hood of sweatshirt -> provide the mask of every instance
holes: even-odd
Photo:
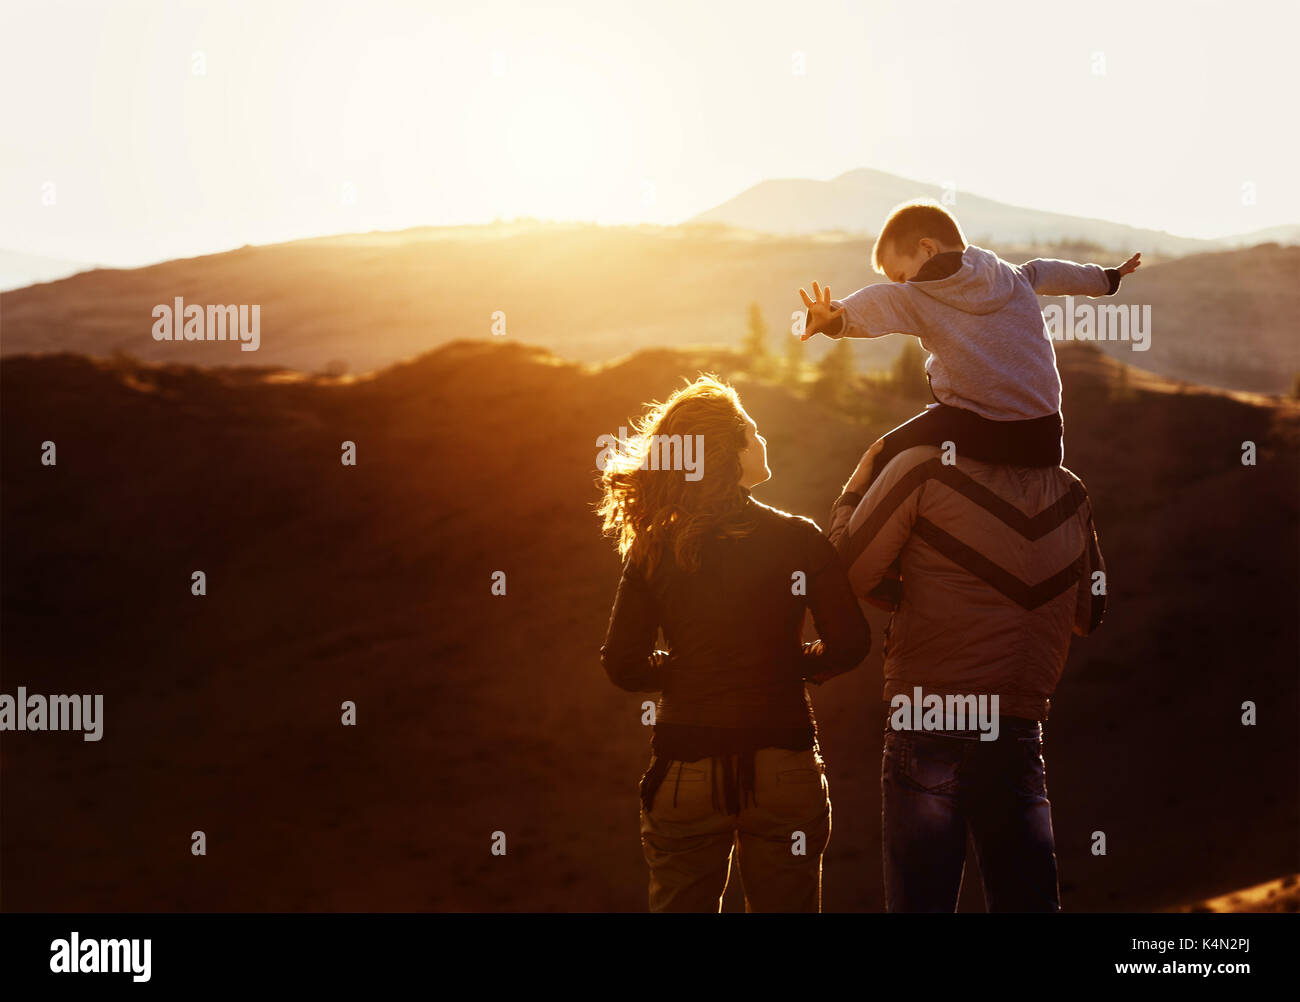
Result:
[[[993,252],[969,244],[962,255],[961,267],[948,277],[930,281],[912,281],[908,284],[939,302],[969,314],[983,315],[995,312],[1005,306],[1015,292],[1015,274],[1012,266],[998,258]]]

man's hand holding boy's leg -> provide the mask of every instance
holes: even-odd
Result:
[[[850,494],[857,495],[859,499],[865,495],[872,479],[872,472],[876,459],[883,449],[884,441],[883,437],[876,440],[863,455],[845,487],[842,496]]]
[[[883,439],[878,439],[862,457],[841,494],[833,504],[826,534],[828,538],[837,549],[843,549],[847,544],[849,523],[854,512],[860,503],[868,488],[875,459],[883,449]]]

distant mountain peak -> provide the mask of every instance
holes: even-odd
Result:
[[[831,180],[784,178],[759,182],[725,202],[692,218],[690,222],[720,223],[747,230],[789,235],[834,231],[874,234],[893,206],[916,197],[937,197],[942,189],[938,184],[913,180],[868,167],[847,170]],[[1014,206],[957,189],[951,206],[970,240],[992,244],[1038,244],[1068,241],[1094,244],[1126,252],[1139,249],[1152,256],[1178,256],[1265,241],[1300,242],[1300,226],[1280,226],[1237,237],[1209,241],[1116,222]]]

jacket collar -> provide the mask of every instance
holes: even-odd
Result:
[[[963,260],[963,251],[950,251],[936,254],[924,264],[911,281],[934,281],[949,277],[961,268]]]

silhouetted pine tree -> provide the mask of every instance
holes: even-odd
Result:
[[[785,381],[792,386],[797,386],[801,383],[802,372],[805,360],[805,344],[799,335],[792,333],[788,336],[785,354]]]
[[[928,398],[930,394],[928,379],[924,367],[925,355],[917,339],[909,336],[903,338],[903,346],[893,365],[892,375],[894,388],[901,395],[908,398]]]
[[[837,339],[819,363],[818,395],[835,406],[843,406],[846,402],[853,378],[854,366],[852,351],[849,339]]]
[[[768,330],[760,308],[757,302],[752,302],[749,307],[747,332],[742,344],[742,348],[755,372],[761,372],[768,368],[770,359],[767,341]]]

